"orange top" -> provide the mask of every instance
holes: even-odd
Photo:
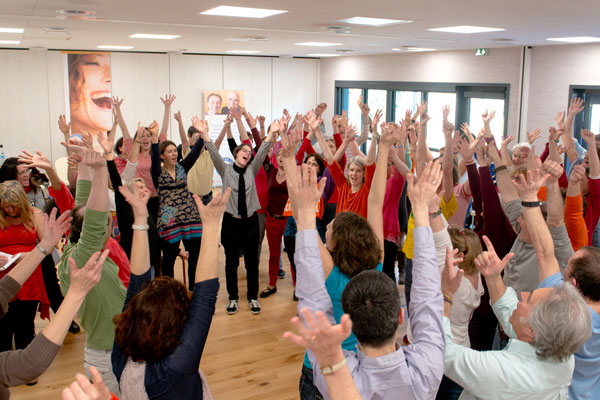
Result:
[[[583,203],[581,193],[577,196],[566,196],[565,202],[564,215],[565,225],[574,251],[576,251],[583,246],[588,245],[588,232],[583,215]]]
[[[376,166],[376,164],[371,164],[366,167],[364,183],[358,191],[354,193],[352,193],[351,187],[346,178],[343,171],[337,162],[335,162],[329,166],[330,172],[336,184],[338,192],[338,200],[336,214],[345,211],[355,212],[365,218],[367,218],[368,197]]]

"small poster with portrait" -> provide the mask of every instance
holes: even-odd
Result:
[[[239,107],[244,106],[244,92],[240,90],[213,90],[211,91],[205,91],[203,95],[204,101],[204,117],[207,121],[209,125],[209,134],[214,141],[219,135],[224,125],[224,121],[232,108],[239,109]],[[233,165],[233,156],[227,144],[227,139],[225,139],[219,150],[224,161]],[[238,145],[241,142],[237,125],[234,121],[230,126],[233,137]],[[215,171],[213,181],[213,187],[217,187],[222,186],[222,181],[220,175]],[[250,134],[249,129],[246,126],[249,136]]]
[[[111,64],[110,53],[104,52],[65,52],[67,63],[69,113],[72,134],[90,133],[96,142],[98,133],[110,131],[113,121],[111,97]]]

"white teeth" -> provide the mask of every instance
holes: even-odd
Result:
[[[111,96],[111,92],[107,91],[103,91],[105,92],[97,92],[93,94],[92,93],[91,99],[94,100],[107,97],[108,98],[112,97]]]

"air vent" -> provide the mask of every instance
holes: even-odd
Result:
[[[495,43],[504,44],[514,44],[518,42],[514,39],[506,38],[495,38],[497,39],[493,39],[491,40]]]
[[[250,38],[250,41],[257,42],[270,42],[272,38],[268,37],[261,36],[258,36]]]
[[[323,31],[332,33],[341,34],[349,34],[350,32],[350,27],[346,26],[326,26],[321,28]]]
[[[70,16],[90,16],[95,15],[95,11],[87,10],[67,9],[64,9],[60,10],[56,10],[57,14],[61,15]]]
[[[345,49],[337,49],[336,52],[339,53],[346,54],[355,52],[355,50]]]
[[[46,28],[42,28],[42,33],[44,34],[60,36],[61,35],[70,35],[71,33],[70,29],[63,27],[44,27]]]

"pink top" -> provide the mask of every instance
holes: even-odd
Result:
[[[121,174],[123,171],[127,163],[127,159],[117,155],[115,155],[114,160],[115,164],[117,168],[118,173]]]
[[[453,190],[455,197],[457,201],[457,209],[453,216],[448,220],[448,224],[459,227],[464,227],[466,216],[467,210],[469,206],[471,200],[471,196],[466,194],[464,190],[464,183],[454,186]]]
[[[399,203],[405,182],[405,179],[399,171],[395,170],[393,175],[387,179],[385,196],[383,206],[383,227],[384,239],[399,245],[400,230],[399,217]]]
[[[155,189],[150,171],[151,165],[151,157],[150,153],[144,155],[141,151],[138,155],[138,159],[136,171],[133,178],[140,178],[144,180],[146,186],[150,191],[150,196],[153,197],[157,195],[156,187]],[[129,155],[133,143],[133,139],[124,139],[123,144],[125,153]],[[159,143],[168,139],[166,133],[159,136]]]
[[[588,245],[592,246],[592,237],[596,226],[600,217],[600,179],[593,179],[589,178],[588,181],[588,193],[585,197],[587,204],[587,206],[584,217],[586,225],[588,229]]]

